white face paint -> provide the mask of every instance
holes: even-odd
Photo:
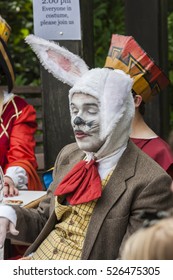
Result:
[[[73,128],[77,144],[81,150],[89,152],[97,152],[104,142],[103,140],[101,141],[99,136],[100,128],[100,113],[99,104],[98,100],[94,97],[88,94],[78,93],[74,93],[72,97],[70,106],[71,118],[71,124]]]

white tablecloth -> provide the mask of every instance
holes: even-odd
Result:
[[[18,196],[8,197],[4,197],[2,203],[1,201],[0,206],[1,204],[5,204],[5,201],[8,200],[22,200],[23,202],[23,204],[21,206],[23,207],[32,202],[42,197],[46,194],[46,191],[31,191],[25,190],[23,191],[19,191],[19,195]]]

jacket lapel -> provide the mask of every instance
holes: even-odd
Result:
[[[126,149],[118,163],[107,185],[104,190],[102,195],[100,199],[98,200],[93,212],[86,236],[85,240],[82,254],[81,259],[88,259],[89,256],[93,247],[101,226],[107,214],[111,208],[117,201],[122,194],[126,191],[126,185],[125,181],[134,175],[135,171],[136,159],[137,161],[138,148],[130,141]],[[57,174],[55,176],[54,180],[56,187],[59,182],[70,169],[80,160],[84,157],[84,153],[75,147],[76,154],[73,158],[72,162],[70,156],[66,158],[62,163],[61,161],[61,166],[59,166]],[[32,246],[31,245],[25,254],[32,252],[37,248],[46,237],[49,233],[55,224],[56,218],[54,208],[44,228],[41,233],[37,238],[37,242],[34,242]]]
[[[97,202],[92,215],[86,236],[86,237],[81,258],[84,259],[88,259],[89,256],[94,244],[98,234],[101,226],[107,214],[112,207],[123,194],[126,190],[126,180],[133,176],[134,176],[137,157],[138,151],[132,142],[130,141],[125,151],[119,161],[112,175],[103,192],[101,198]]]

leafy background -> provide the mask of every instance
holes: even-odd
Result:
[[[7,21],[12,28],[11,35],[9,39],[8,46],[13,59],[14,59],[16,71],[16,85],[37,85],[39,82],[39,67],[37,59],[30,48],[26,43],[25,45],[24,39],[28,34],[33,33],[33,21],[32,0],[19,0],[15,1],[0,1],[0,13]],[[117,33],[124,34],[125,27],[124,24],[124,1],[120,0],[114,1],[114,5],[112,4],[112,0],[109,1],[105,0],[93,0],[94,12],[93,11],[94,19],[94,35],[95,61],[95,65],[99,67],[104,65],[105,58],[109,47],[111,35],[113,33]]]
[[[0,2],[0,13],[7,21],[12,28],[11,35],[9,39],[8,46],[12,57],[15,63],[16,73],[16,85],[37,85],[40,83],[39,64],[37,59],[28,45],[24,43],[24,39],[28,34],[33,33],[33,21],[32,0],[1,1]],[[110,43],[111,34],[114,33],[125,34],[124,5],[124,0],[93,0],[94,16],[94,38],[95,60],[95,66],[102,67],[104,64],[106,58]],[[171,86],[169,87],[170,93],[170,125],[173,130],[173,53],[173,0],[168,0],[168,47],[169,77],[171,81]],[[2,80],[0,84],[4,84]]]
[[[33,33],[33,19],[32,0],[19,0],[15,1],[0,1],[0,13],[3,18],[8,22],[12,29],[10,37],[8,42],[8,46],[15,65],[16,75],[16,85],[36,85],[40,82],[39,73],[39,65],[38,61],[36,57],[33,53],[31,49],[24,41],[24,39],[28,34]]]
[[[98,0],[94,0],[94,33],[94,37],[95,59],[95,65],[98,67],[103,67],[109,48],[110,44],[110,40],[113,33],[124,34],[125,34],[125,28],[124,7],[124,1],[120,0],[117,0],[113,2],[112,1],[102,0],[103,1]]]

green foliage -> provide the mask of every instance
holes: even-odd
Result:
[[[15,67],[16,75],[16,85],[36,85],[40,82],[39,71],[39,65],[38,61],[36,57],[33,53],[30,47],[25,43],[24,39],[28,34],[33,33],[33,19],[32,4],[32,0],[18,0],[14,1],[0,1],[0,13],[3,18],[7,21],[11,28],[11,34],[8,43],[8,48],[13,59]]]
[[[26,0],[6,1],[0,0],[0,13],[8,22],[12,29],[11,35],[8,42],[8,47],[15,64],[16,74],[16,85],[36,85],[40,83],[40,69],[38,60],[29,46],[24,41],[24,39],[28,34],[33,33],[33,19],[32,0]],[[112,34],[118,33],[121,34],[125,34],[125,22],[124,7],[125,5],[124,0],[93,0],[94,30],[95,65],[97,67],[103,67],[109,48]],[[168,36],[169,58],[169,76],[172,84],[171,89],[173,93],[173,0],[168,0],[168,6],[169,10],[168,17]],[[171,102],[171,109],[173,112],[173,96]],[[173,116],[172,118],[172,124],[173,122]]]
[[[109,0],[110,1],[105,0],[99,1],[101,0],[94,0],[94,37],[95,59],[95,66],[98,67],[103,67],[105,62],[105,59],[109,50],[110,42],[112,35],[116,33],[123,34],[125,33],[125,29],[124,8],[124,1],[122,0],[115,0],[117,1]]]
[[[11,26],[12,30],[8,43],[8,47],[12,57],[15,65],[16,75],[16,85],[36,85],[40,83],[39,63],[36,57],[29,46],[24,42],[24,39],[28,34],[33,33],[33,19],[32,0],[1,1],[0,2],[0,13],[2,16],[8,23]],[[94,18],[94,36],[95,58],[95,65],[98,67],[103,67],[108,51],[112,34],[115,33],[124,34],[125,27],[124,26],[124,0],[94,0],[94,12],[93,10]]]

